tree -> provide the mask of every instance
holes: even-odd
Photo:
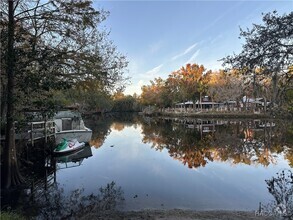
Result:
[[[268,76],[271,80],[273,93],[271,98],[273,103],[279,104],[288,85],[292,79],[292,72],[289,68],[293,61],[293,25],[292,27],[293,19],[293,12],[279,16],[276,11],[263,15],[263,24],[253,24],[252,28],[246,30],[240,29],[240,37],[245,38],[245,43],[241,52],[232,56],[228,56],[223,59],[224,65],[241,70],[244,75],[251,74],[251,77],[254,77],[257,70],[261,70],[261,74]]]
[[[100,27],[100,23],[104,21],[108,16],[108,12],[101,10],[98,11],[91,7],[92,2],[88,0],[66,1],[55,0],[46,2],[38,0],[31,1],[25,0],[16,0],[15,17],[16,24],[15,35],[16,71],[15,76],[19,106],[39,108],[36,104],[43,100],[52,94],[52,90],[68,88],[80,81],[93,80],[99,80],[102,85],[109,90],[121,86],[124,80],[122,73],[127,64],[126,57],[119,53],[114,45],[108,38],[109,33]],[[0,22],[3,27],[1,42],[5,42],[6,36],[6,18],[4,15]],[[6,16],[6,4],[1,1],[1,12]],[[6,57],[5,48],[2,57]],[[5,83],[5,79],[1,82]],[[31,97],[34,97],[33,102]]]
[[[207,90],[207,84],[209,79],[210,71],[206,72],[203,65],[193,64],[188,64],[184,67],[182,67],[178,70],[171,73],[166,80],[160,79],[162,78],[157,78],[153,81],[151,81],[151,85],[145,86],[142,87],[142,91],[141,100],[144,105],[152,105],[156,104],[159,108],[168,107],[173,103],[180,102],[190,100],[194,101],[200,99],[201,94],[205,93]]]
[[[123,70],[127,65],[126,57],[118,52],[113,44],[107,37],[109,33],[97,26],[109,16],[107,11],[93,9],[91,0],[52,0],[48,1],[36,0],[10,0],[0,2],[1,47],[1,64],[1,71],[8,74],[1,74],[1,120],[6,116],[6,143],[3,154],[5,171],[2,179],[6,188],[19,183],[20,178],[16,178],[13,173],[18,171],[10,160],[16,160],[14,139],[12,135],[17,114],[24,108],[44,108],[48,98],[52,98],[56,90],[71,88],[82,81],[97,80],[102,87],[108,91],[122,85],[124,80]]]
[[[182,99],[179,101],[194,100],[199,99],[199,91],[200,81],[204,73],[205,69],[203,65],[191,64],[187,64],[186,67],[183,67],[179,70],[173,73],[168,78],[172,78],[178,81],[180,97]]]
[[[182,101],[180,85],[180,80],[181,76],[178,73],[178,71],[174,71],[176,72],[172,72],[168,77],[166,81],[166,85],[169,91],[169,97],[171,98],[172,102],[180,102]]]
[[[225,84],[224,77],[223,78],[224,72],[222,71],[218,71],[220,72],[214,72],[210,74],[210,79],[208,83],[208,86],[207,93],[211,98],[213,102],[215,101],[220,102],[218,101],[223,101],[221,96],[223,85]]]
[[[236,75],[235,71],[226,72],[223,70],[218,71],[220,72],[214,72],[210,73],[209,77],[210,79],[207,86],[207,93],[212,99],[212,101],[223,102],[227,102],[233,100],[239,101],[239,100],[243,94],[243,82],[241,81],[241,77]]]
[[[143,105],[155,105],[159,107],[160,108],[166,107],[171,105],[171,98],[169,94],[169,88],[166,84],[166,81],[159,77],[160,78],[155,78],[154,81],[150,81],[151,85],[143,86],[142,88],[141,101]]]
[[[20,185],[23,181],[18,168],[18,164],[15,145],[14,128],[15,100],[14,91],[15,78],[14,80],[15,63],[14,56],[15,58],[14,49],[14,30],[15,26],[14,19],[14,4],[13,0],[8,0],[8,34],[7,57],[7,67],[6,71],[7,79],[7,112],[6,119],[7,123],[6,128],[6,137],[5,146],[3,154],[4,155],[3,166],[2,187],[4,188],[8,188],[12,185]]]
[[[129,112],[138,111],[138,107],[137,99],[134,97],[130,95],[125,96],[124,94],[120,92],[116,92],[113,97],[114,100],[112,101],[114,102],[113,106],[112,111],[117,112]]]
[[[103,112],[111,109],[113,105],[110,93],[105,89],[103,84],[98,80],[93,80],[87,79],[89,80],[80,81],[75,84],[72,88],[68,90],[63,92],[63,93],[66,98],[66,100],[70,100],[72,105],[78,105],[78,108],[80,112],[87,112],[85,111],[92,112]]]

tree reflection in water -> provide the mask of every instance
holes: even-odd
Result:
[[[289,162],[291,167],[293,163],[292,152],[292,141],[286,130],[288,126],[284,122],[274,123],[274,127],[269,127],[261,128],[257,126],[261,123],[269,124],[267,122],[263,122],[251,120],[247,120],[243,121],[239,120],[229,121],[209,120],[189,119],[179,120],[159,118],[154,119],[148,118],[142,123],[143,143],[152,143],[152,148],[159,150],[167,149],[170,156],[186,165],[190,168],[195,168],[204,166],[210,161],[226,161],[234,164],[243,163],[249,165],[254,165],[261,164],[265,166],[276,163],[276,159],[280,153],[284,153],[286,158]]]
[[[102,146],[105,141],[106,137],[110,134],[112,130],[122,131],[125,127],[129,127],[134,126],[138,123],[138,119],[136,114],[130,113],[124,113],[122,114],[118,113],[113,115],[105,116],[101,116],[93,115],[89,118],[85,118],[85,122],[87,126],[93,130],[93,134],[92,138],[90,142],[90,145],[96,148],[98,148]]]
[[[123,191],[122,191],[121,187],[116,186],[115,182],[111,181],[113,182],[109,183],[104,187],[99,188],[97,195],[93,193],[89,195],[84,196],[84,189],[77,189],[69,193],[65,193],[63,188],[56,184],[48,189],[38,193],[39,195],[34,200],[27,204],[29,208],[33,207],[38,219],[71,219],[69,218],[78,219],[84,217],[90,214],[98,215],[104,211],[109,210],[114,210],[116,207],[118,205],[124,201]]]

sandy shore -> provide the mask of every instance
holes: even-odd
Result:
[[[133,211],[129,211],[125,212],[117,211],[105,212],[97,214],[98,213],[91,213],[79,219],[90,219],[121,220],[136,220],[140,219],[155,220],[188,220],[192,219],[199,220],[219,220],[223,219],[228,220],[256,220],[265,219],[269,220],[277,218],[266,216],[256,216],[254,212],[238,211],[199,211],[183,210],[176,209],[172,210],[153,210]]]

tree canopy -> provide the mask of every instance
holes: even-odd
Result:
[[[76,84],[93,80],[97,80],[104,90],[110,91],[118,87],[122,86],[124,81],[123,72],[127,65],[127,61],[125,56],[118,52],[112,41],[108,39],[109,32],[100,25],[107,17],[109,12],[102,10],[96,10],[92,5],[92,1],[86,0],[79,0],[75,1],[67,0],[55,0],[47,1],[35,0],[31,1],[25,0],[17,0],[14,7],[15,37],[14,49],[16,90],[18,106],[22,106],[40,109],[41,105],[47,106],[43,101],[53,95],[52,91],[66,88],[70,88]],[[4,62],[7,56],[6,49],[8,34],[8,23],[7,2],[1,1],[1,42],[3,49],[1,56],[2,65],[0,70],[5,72],[6,66]],[[5,75],[1,75],[2,93],[3,106],[5,106],[5,93],[7,79]]]
[[[165,82],[165,87],[168,88],[168,94],[171,99],[171,103],[176,103],[184,101],[190,101],[201,100],[201,95],[207,95],[211,97],[213,101],[221,102],[232,101],[239,101],[244,96],[254,99],[258,98],[266,100],[270,103],[270,107],[276,106],[286,107],[283,109],[291,111],[290,103],[293,103],[290,99],[293,88],[292,80],[293,74],[293,12],[281,16],[275,11],[263,15],[263,20],[262,24],[253,24],[251,29],[240,29],[240,38],[244,38],[244,42],[242,50],[239,54],[230,55],[222,59],[225,69],[217,71],[207,71],[203,65],[193,64],[188,64],[180,69],[171,73]],[[145,85],[142,89],[142,96],[144,99],[144,103],[158,103],[153,101],[153,94],[149,88]],[[154,97],[158,98],[160,97],[157,93]],[[151,82],[152,86],[156,85]]]
[[[0,2],[0,16],[1,76],[1,134],[5,123],[5,144],[3,156],[3,165],[2,186],[6,188],[22,183],[22,179],[19,173],[15,144],[14,131],[14,123],[18,114],[24,109],[49,111],[55,108],[54,96],[58,90],[73,88],[76,90],[81,89],[82,97],[85,92],[90,104],[95,105],[97,101],[93,91],[99,91],[98,96],[105,97],[112,90],[122,87],[124,81],[123,72],[128,63],[125,56],[118,52],[112,41],[108,39],[109,33],[99,25],[106,19],[109,13],[101,9],[97,10],[93,6],[92,1],[88,0],[9,0]],[[88,87],[93,85],[94,89]]]
[[[293,12],[279,16],[277,12],[275,11],[263,15],[263,24],[253,24],[251,29],[240,29],[240,38],[244,38],[245,42],[243,46],[242,51],[238,54],[230,55],[223,59],[225,65],[233,68],[242,70],[242,74],[250,74],[254,82],[256,81],[255,74],[258,73],[258,76],[263,75],[271,78],[273,90],[272,98],[272,102],[279,103],[284,92],[290,84],[293,76],[291,67],[293,63]]]

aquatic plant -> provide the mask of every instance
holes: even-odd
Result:
[[[259,210],[255,213],[258,215],[267,215],[272,216],[281,217],[285,219],[289,219],[289,220],[293,219],[293,174],[291,170],[289,170],[285,169],[278,173],[277,172],[277,176],[265,181],[266,181],[268,190],[270,194],[274,197],[274,201],[271,202],[267,204],[262,207],[260,203],[260,205]]]

